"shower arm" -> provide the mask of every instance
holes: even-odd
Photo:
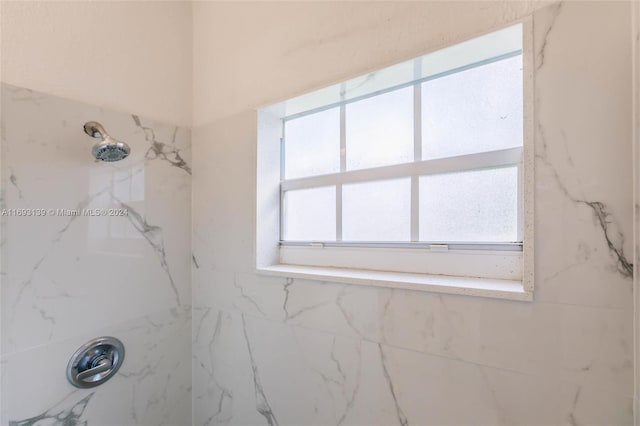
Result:
[[[93,121],[85,123],[84,128],[85,133],[92,137],[106,139],[110,137],[109,135],[100,123]]]

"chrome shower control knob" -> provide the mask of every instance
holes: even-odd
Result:
[[[89,369],[81,372],[76,375],[76,379],[79,381],[83,381],[89,379],[102,373],[107,372],[113,368],[113,365],[110,359],[103,357],[102,356],[99,360],[91,362],[92,367]]]
[[[124,359],[124,347],[121,341],[113,337],[100,337],[87,342],[74,353],[69,362],[67,368],[67,378],[72,385],[81,388],[88,388],[100,385],[112,377],[117,371],[121,365]]]

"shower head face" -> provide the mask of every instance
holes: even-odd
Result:
[[[101,161],[112,162],[121,160],[127,157],[130,153],[131,149],[126,143],[113,139],[105,130],[103,126],[97,122],[92,121],[85,123],[84,128],[85,133],[92,137],[100,139],[102,140],[95,144],[92,150],[93,155],[97,161]]]
[[[129,156],[130,152],[130,147],[126,143],[113,140],[110,138],[95,145],[92,150],[92,153],[98,161],[112,162],[122,160]]]

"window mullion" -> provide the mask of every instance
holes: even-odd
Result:
[[[346,105],[341,103],[340,110],[340,173],[344,173],[346,170]],[[342,241],[342,183],[336,183],[336,241]]]
[[[285,179],[285,162],[286,158],[285,143],[286,145],[285,136],[285,131],[286,127],[284,119],[282,120],[281,124],[280,153],[280,166],[279,170],[280,178],[280,188],[279,195],[280,193],[279,203],[280,207],[279,214],[279,236],[280,240],[284,240],[284,228],[285,224],[284,211],[285,207],[284,202],[284,192],[283,188],[282,183]]]
[[[411,178],[411,210],[410,215],[411,225],[411,241],[415,242],[419,241],[419,177],[414,174]]]
[[[336,241],[342,241],[342,184],[340,183],[336,185]]]
[[[524,178],[523,161],[521,160],[517,165],[517,241],[524,241]]]
[[[418,162],[405,163],[368,169],[353,170],[337,173],[284,180],[281,185],[285,191],[340,184],[392,179],[402,177],[458,172],[489,168],[498,168],[516,165],[521,161],[522,147],[516,147],[487,152],[483,152],[458,156],[425,160]]]
[[[413,97],[414,103],[413,108],[414,114],[413,119],[414,129],[414,162],[419,162],[422,158],[422,139],[421,135],[422,131],[421,124],[421,84],[414,85]],[[412,243],[419,241],[419,177],[416,175],[411,175],[411,197],[410,228],[410,235]],[[419,68],[420,64],[416,60],[416,73],[420,72]]]

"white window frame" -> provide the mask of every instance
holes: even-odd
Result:
[[[429,160],[422,159],[421,116],[421,82],[464,70],[454,68],[435,76],[413,80],[402,85],[323,105],[317,108],[287,115],[284,102],[258,110],[256,270],[261,274],[390,287],[523,300],[533,300],[533,110],[533,59],[531,18],[518,22],[522,27],[523,92],[523,146],[519,147]],[[414,86],[414,162],[359,170],[346,171],[345,156],[341,155],[340,172],[285,180],[284,169],[284,121],[335,107],[340,108],[340,148],[345,148],[345,114],[346,104],[408,86]],[[419,177],[427,174],[477,170],[514,166],[518,168],[518,241],[506,243],[455,243],[443,241],[419,242],[418,191]],[[342,201],[342,185],[355,182],[369,182],[409,176],[411,180],[411,241],[405,243],[341,241]],[[336,190],[336,241],[282,241],[283,201],[285,191],[320,187],[334,186]],[[461,68],[467,69],[519,54],[512,53],[478,62]]]

